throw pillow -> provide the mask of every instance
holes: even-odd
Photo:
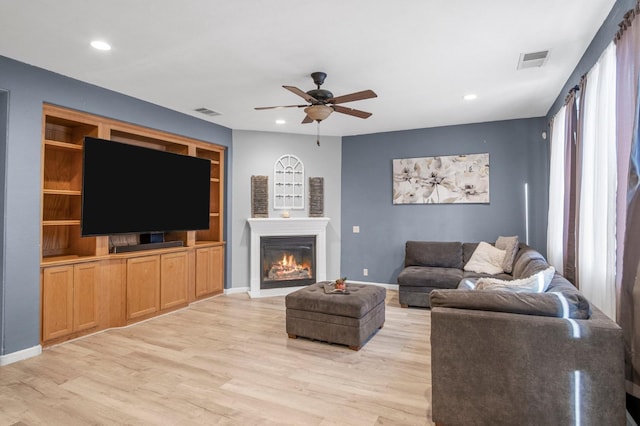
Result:
[[[514,261],[519,248],[518,245],[519,243],[518,236],[499,236],[495,243],[495,247],[502,250],[505,250],[506,253],[504,258],[503,265],[504,272],[508,273],[512,273]]]
[[[495,274],[504,272],[503,267],[502,267],[505,254],[505,251],[497,248],[486,242],[480,242],[467,263],[464,267],[464,270],[478,273]]]
[[[477,280],[475,290],[495,290],[515,292],[527,292],[542,293],[546,291],[555,274],[555,269],[553,266],[549,266],[548,268],[529,277],[521,279],[511,280],[502,280],[494,278],[481,278]]]

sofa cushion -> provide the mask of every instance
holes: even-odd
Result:
[[[539,252],[528,246],[521,244],[514,263],[512,274],[514,279],[525,278],[533,275],[548,268],[548,264],[543,256]]]
[[[545,294],[556,294],[561,296],[567,301],[568,305],[565,309],[569,311],[571,316],[574,309],[581,312],[588,318],[591,316],[592,312],[590,303],[576,287],[563,276],[557,273],[556,272]],[[576,317],[570,316],[568,318],[574,318]]]
[[[403,286],[424,287],[445,288],[452,289],[456,288],[463,277],[462,269],[452,268],[418,266],[410,266],[403,269],[398,276],[397,280],[399,285]]]
[[[430,303],[432,308],[439,307],[477,310],[564,318],[587,319],[592,315],[589,303],[580,292],[558,292],[548,291],[544,293],[520,293],[497,291],[480,291],[463,289],[465,284],[461,283],[460,289],[435,289],[430,294]]]
[[[481,273],[496,274],[504,272],[502,264],[505,256],[505,251],[497,248],[485,242],[480,242],[470,259],[464,266],[464,270]]]
[[[405,249],[405,266],[423,266],[462,269],[462,243],[458,242],[441,242],[419,241],[407,241]]]
[[[462,244],[463,248],[463,265],[466,265],[470,259],[473,254],[479,243],[478,242],[474,242],[470,243],[467,242]]]
[[[514,278],[509,274],[504,273],[494,274],[479,273],[471,271],[463,271],[463,279],[468,278],[475,279],[484,277],[495,278],[503,280],[510,280]]]
[[[512,280],[503,280],[495,278],[485,277],[478,279],[475,284],[475,290],[501,291],[542,293],[546,291],[555,273],[555,267],[549,266],[548,268],[535,274],[530,277]]]
[[[503,262],[503,268],[504,272],[511,273],[513,268],[513,264],[519,248],[518,236],[499,236],[495,243],[495,247],[502,250],[505,250],[505,256]]]

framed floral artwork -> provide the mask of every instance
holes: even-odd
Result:
[[[455,203],[489,203],[489,153],[476,154],[398,159],[393,159],[393,204],[432,204]]]

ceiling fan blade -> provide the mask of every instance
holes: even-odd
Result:
[[[307,102],[314,103],[318,103],[318,100],[308,94],[300,89],[296,87],[292,86],[287,86],[285,85],[282,87],[301,97],[307,101]]]
[[[298,108],[307,107],[308,105],[306,104],[304,105],[294,105],[278,106],[260,107],[256,107],[253,109],[258,110],[276,109],[285,108],[292,108],[296,107]]]
[[[306,115],[302,122],[300,123],[302,124],[306,124],[311,123],[313,122],[313,118],[312,120],[308,115]]]
[[[360,118],[366,119],[372,115],[372,113],[367,112],[350,108],[341,106],[333,106],[333,109],[337,112],[345,114],[354,116]]]
[[[334,104],[344,103],[349,102],[377,97],[377,94],[371,90],[366,90],[358,92],[332,98],[326,101],[327,103]]]

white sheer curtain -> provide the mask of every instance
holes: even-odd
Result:
[[[616,298],[615,285],[616,263],[616,197],[617,175],[616,140],[616,62],[615,45],[611,43],[587,75],[583,104],[584,115],[581,151],[581,174],[578,210],[578,274],[581,290],[590,301],[612,318],[616,319]]]
[[[563,269],[564,192],[565,180],[565,140],[566,104],[558,112],[554,117],[552,121],[550,145],[550,160],[549,193],[548,225],[547,232],[547,257],[549,262],[558,272],[562,273]]]

